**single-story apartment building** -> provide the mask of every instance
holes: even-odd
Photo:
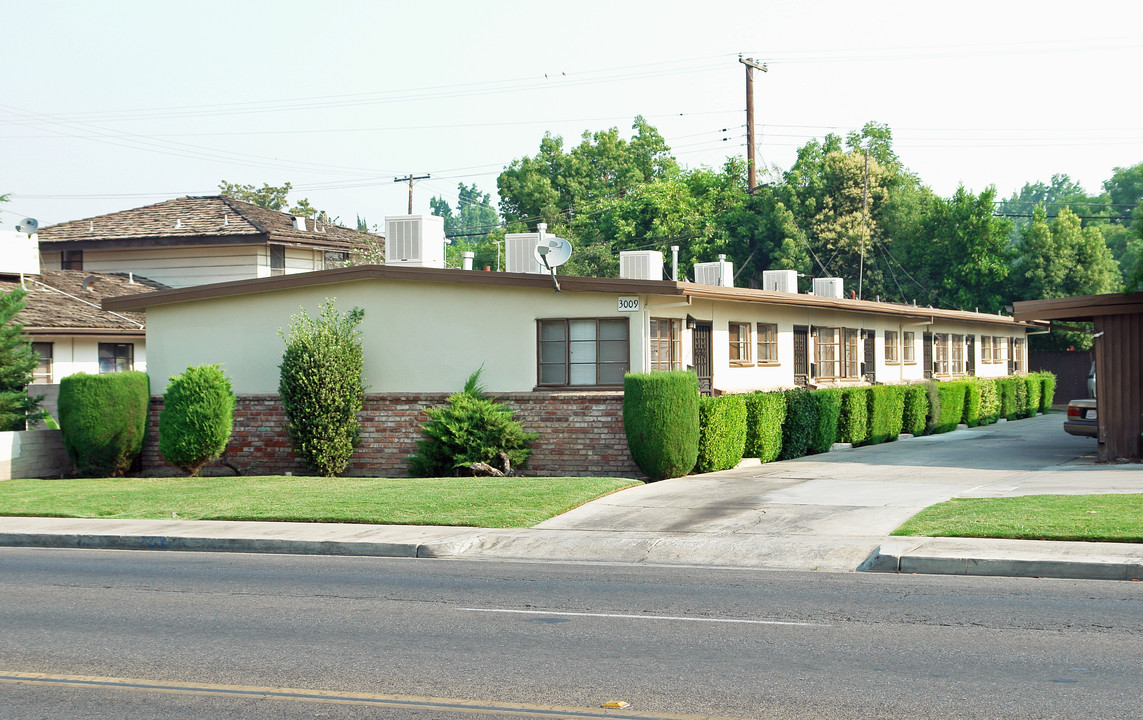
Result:
[[[146,312],[148,363],[153,395],[161,395],[169,377],[191,365],[221,364],[239,398],[239,410],[226,461],[244,472],[303,471],[288,447],[277,390],[284,333],[301,307],[313,317],[326,298],[334,298],[339,311],[361,306],[367,399],[362,418],[362,443],[349,470],[351,474],[403,475],[426,409],[441,405],[480,366],[486,388],[516,410],[527,429],[541,433],[526,471],[533,474],[638,474],[626,448],[621,417],[623,376],[628,372],[694,368],[704,393],[716,394],[787,388],[906,382],[971,375],[1000,376],[1026,370],[1028,325],[1006,316],[688,282],[559,276],[559,292],[544,275],[368,265],[168,290],[104,300],[105,310]],[[144,465],[156,470],[163,464],[152,449]]]

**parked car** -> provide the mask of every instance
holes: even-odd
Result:
[[[1098,437],[1098,425],[1096,405],[1096,399],[1076,399],[1069,402],[1063,428],[1066,432],[1073,435],[1094,437]]]
[[[1096,385],[1095,364],[1093,360],[1087,379],[1088,396],[1091,398],[1096,398]]]

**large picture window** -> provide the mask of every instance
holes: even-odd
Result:
[[[731,364],[744,364],[750,362],[750,323],[731,322],[728,326],[729,336],[729,359]]]
[[[539,345],[538,372],[540,386],[622,386],[624,377],[629,367],[629,336],[627,319],[609,319],[547,319],[538,321]]]
[[[668,371],[681,369],[681,321],[677,319],[652,318],[650,322],[650,366],[652,370]]]
[[[756,359],[758,364],[777,364],[779,361],[778,354],[777,341],[778,333],[776,324],[758,323],[756,327],[757,345],[757,357]]]
[[[133,343],[98,343],[98,353],[99,373],[104,374],[121,372],[133,370]]]

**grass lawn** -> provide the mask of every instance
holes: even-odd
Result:
[[[1143,542],[1143,494],[1101,494],[1097,495],[1037,495],[1007,498],[955,499],[932,506],[914,516],[891,534],[902,536],[999,538],[1074,541]]]
[[[249,477],[115,478],[48,480],[12,480],[0,482],[0,515],[93,518],[178,519],[195,520],[240,520],[472,526],[494,528],[527,527],[574,508],[596,498],[641,483],[630,479],[588,477],[554,478],[517,477],[501,478],[332,478],[289,476],[253,476]]]

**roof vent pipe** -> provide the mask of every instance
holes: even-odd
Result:
[[[678,269],[679,247],[678,245],[671,246],[672,256],[672,281],[678,282]]]
[[[468,271],[473,270],[473,265],[475,253],[472,251],[466,251],[462,253],[462,269]]]

